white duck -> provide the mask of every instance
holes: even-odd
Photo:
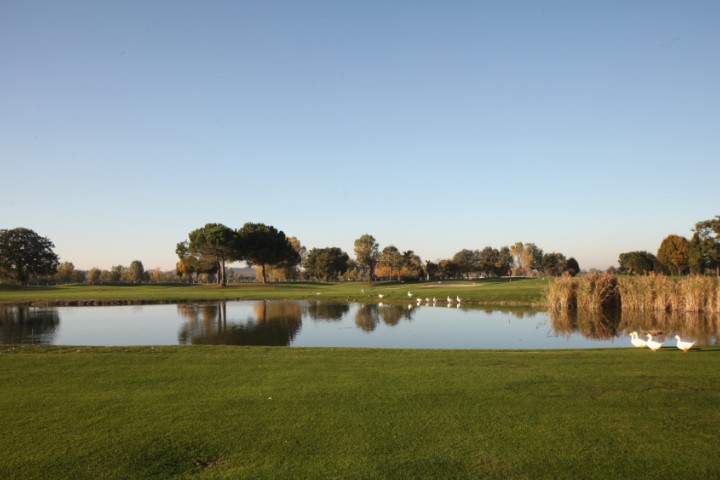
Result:
[[[452,303],[453,301],[453,299],[449,296],[447,296],[447,303]]]
[[[644,340],[639,338],[637,333],[638,332],[634,331],[630,333],[632,345],[638,348],[646,347],[648,343]]]
[[[683,350],[683,352],[687,352],[689,350],[694,346],[695,342],[691,342],[683,341],[679,335],[674,336],[677,340],[677,348]]]
[[[663,342],[658,342],[653,340],[651,334],[647,334],[647,341],[646,343],[648,348],[649,348],[653,351],[657,350],[663,346]]]

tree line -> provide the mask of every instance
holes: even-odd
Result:
[[[354,241],[354,258],[338,247],[314,248],[308,251],[296,237],[286,237],[284,233],[271,226],[248,223],[236,231],[221,224],[211,223],[190,232],[187,240],[177,244],[176,251],[179,258],[176,271],[190,281],[197,274],[216,275],[217,283],[224,284],[226,263],[241,260],[256,268],[262,281],[275,280],[319,280],[323,281],[393,279],[469,278],[471,275],[490,277],[513,275],[518,276],[555,276],[567,273],[574,275],[581,271],[577,261],[557,252],[546,253],[534,244],[518,242],[511,246],[498,249],[488,246],[481,250],[462,249],[450,259],[444,259],[437,262],[424,261],[412,250],[402,251],[392,244],[382,248],[372,235],[364,234]]]
[[[712,219],[696,222],[691,239],[675,234],[671,234],[664,238],[655,255],[646,251],[633,251],[621,253],[619,256],[617,273],[645,275],[652,272],[679,276],[688,274],[699,275],[713,274],[720,277],[720,215]]]
[[[76,270],[71,262],[60,262],[51,241],[26,228],[0,229],[0,280],[10,280],[19,284],[34,280],[68,283],[135,283],[147,281],[172,281],[179,277],[191,280],[203,277],[224,285],[230,278],[237,279],[237,274],[228,275],[227,264],[241,260],[255,268],[258,280],[359,280],[456,278],[512,276],[558,276],[564,274],[576,275],[581,270],[575,259],[558,252],[545,252],[533,243],[517,242],[513,245],[496,248],[489,246],[479,249],[462,249],[449,258],[434,261],[424,261],[412,250],[400,250],[393,244],[382,248],[371,234],[363,234],[354,241],[354,258],[338,247],[313,248],[308,251],[296,237],[289,237],[275,227],[259,223],[245,223],[239,230],[217,223],[209,223],[190,232],[187,239],[175,245],[179,260],[174,272],[145,271],[141,261],[135,260],[128,266],[117,265],[108,270],[93,268],[86,272]],[[691,238],[671,234],[664,238],[655,255],[646,251],[633,251],[621,253],[618,260],[619,268],[609,267],[610,272],[624,274],[646,274],[652,272],[674,275],[709,274],[720,276],[720,217],[696,222]]]
[[[401,251],[394,245],[387,245],[383,249],[372,235],[364,234],[354,241],[354,258],[338,247],[314,248],[308,251],[296,237],[289,237],[275,227],[259,223],[246,223],[237,230],[219,223],[209,223],[188,233],[187,239],[176,244],[177,261],[175,272],[145,271],[142,261],[134,260],[127,266],[117,265],[108,270],[93,268],[86,272],[76,270],[72,262],[59,262],[51,241],[28,229],[0,230],[0,277],[24,284],[30,279],[63,283],[136,283],[148,281],[171,281],[179,277],[196,282],[200,277],[225,285],[229,278],[227,265],[241,260],[256,269],[258,280],[314,280],[331,281],[340,280],[417,279],[516,276],[557,276],[566,273],[574,275],[581,271],[577,261],[557,252],[546,253],[533,243],[517,243],[499,248],[462,249],[452,257],[434,262],[424,261],[412,250]]]

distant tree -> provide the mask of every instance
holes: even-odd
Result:
[[[186,259],[180,258],[181,262],[185,261],[194,262],[195,269],[199,271],[198,267],[203,266],[205,271],[216,268],[218,272],[218,282],[224,286],[227,282],[226,273],[226,264],[237,259],[237,232],[230,228],[218,223],[209,223],[204,226],[190,232]],[[176,253],[180,248],[179,244]]]
[[[566,271],[567,261],[566,257],[562,253],[553,252],[549,253],[543,254],[542,261],[542,269],[545,275],[550,277],[561,276]]]
[[[513,258],[514,270],[514,275],[525,276],[532,276],[533,271],[542,269],[542,265],[543,251],[533,243],[524,244],[521,242],[516,242],[510,250],[510,252]]]
[[[713,219],[707,220],[696,223],[693,238],[691,241],[692,257],[691,262],[699,273],[703,273],[707,270],[715,270],[715,275],[720,276],[720,216],[717,216]]]
[[[130,264],[126,272],[127,274],[127,281],[134,283],[138,283],[142,282],[145,278],[145,270],[142,262],[138,260],[133,260]]]
[[[420,278],[423,273],[423,263],[420,257],[411,250],[409,250],[402,253],[402,268],[408,276],[416,278]]]
[[[687,239],[678,235],[670,235],[662,241],[657,254],[657,259],[670,270],[672,275],[682,275],[687,272],[689,265],[689,243]]]
[[[125,267],[121,265],[118,265],[111,267],[110,276],[110,280],[108,281],[115,283],[120,282],[122,277],[123,272],[125,269]]]
[[[32,230],[25,228],[17,228],[10,230],[0,229],[0,278],[10,279],[18,283],[24,283],[34,276],[53,275],[57,270],[59,262],[58,256],[53,251],[54,245],[49,239],[42,237]]]
[[[424,272],[425,276],[428,281],[433,277],[439,274],[439,268],[438,264],[430,261],[426,261],[425,264],[424,268]]]
[[[288,240],[293,249],[297,252],[299,260],[294,264],[281,264],[278,269],[285,280],[296,280],[300,278],[300,271],[299,266],[303,264],[308,254],[307,250],[295,236],[289,236]]]
[[[655,271],[658,261],[654,254],[644,251],[632,251],[630,252],[621,253],[618,260],[619,266],[619,272],[627,274],[636,274],[643,275],[653,271]]]
[[[403,264],[403,257],[399,250],[393,245],[389,245],[382,250],[378,260],[378,264],[389,269],[389,276],[391,280],[393,276],[393,272],[397,272],[398,276]]]
[[[500,252],[496,249],[488,246],[479,251],[477,268],[484,276],[488,277],[497,276],[496,265],[500,258]]]
[[[499,257],[495,265],[495,271],[498,276],[505,276],[509,275],[513,267],[513,258],[509,247],[505,246],[499,250]]]
[[[300,254],[295,250],[285,234],[274,227],[258,223],[247,222],[237,233],[237,240],[235,244],[234,258],[238,260],[245,260],[250,266],[261,266],[263,283],[267,283],[267,267],[280,265],[287,266],[293,266],[298,264],[300,260]]]
[[[156,268],[150,271],[149,270],[149,275],[150,281],[157,283],[161,282],[164,278],[164,274],[160,268]]]
[[[92,267],[88,272],[86,278],[87,282],[91,284],[95,284],[99,282],[101,277],[101,272],[98,268]]]
[[[73,262],[61,262],[58,266],[55,278],[58,283],[67,283],[71,282],[73,273],[75,269]]]
[[[368,273],[368,280],[371,281],[374,279],[374,274],[380,254],[379,251],[379,245],[373,236],[368,234],[363,234],[362,236],[355,240],[354,245],[355,260],[359,266],[365,269]]]
[[[439,275],[443,278],[457,278],[461,276],[461,271],[459,267],[456,263],[449,259],[443,259],[438,262],[438,271]]]
[[[574,257],[569,257],[565,263],[564,272],[573,277],[580,273],[580,267],[577,261]]]
[[[347,253],[336,247],[329,247],[327,248],[313,248],[308,253],[304,265],[307,275],[311,278],[327,281],[335,280],[342,275],[348,270],[350,258]]]
[[[470,273],[479,269],[480,257],[480,252],[477,250],[464,249],[459,251],[454,255],[452,260],[458,267],[461,274],[467,277]]]

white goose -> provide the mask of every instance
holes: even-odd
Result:
[[[653,351],[657,350],[663,346],[663,342],[658,342],[653,340],[651,334],[647,334],[647,341],[646,343],[648,348],[649,348]]]
[[[634,331],[630,333],[631,339],[633,346],[638,348],[642,348],[647,346],[647,342],[644,340],[639,338],[637,333],[638,332]]]
[[[408,291],[407,294],[407,295],[410,299],[413,295],[412,293]]]
[[[453,299],[449,296],[447,296],[447,303],[452,303],[453,301]]]
[[[679,335],[674,336],[677,340],[677,348],[683,350],[683,352],[687,352],[689,350],[694,346],[695,342],[691,342],[683,341]]]

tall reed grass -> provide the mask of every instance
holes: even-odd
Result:
[[[550,280],[547,295],[547,301],[550,309],[556,311],[576,310],[587,311],[600,311],[619,306],[618,280],[615,276],[604,274],[590,274],[579,277],[571,277],[567,275]]]
[[[692,312],[720,313],[720,301],[719,297],[720,285],[715,278],[699,276],[676,278],[653,274],[644,276],[623,277],[619,279],[619,286],[622,309],[624,311],[646,312],[655,311]]]
[[[679,312],[720,313],[720,283],[717,278],[698,276],[678,278],[652,274],[645,276],[625,276],[619,278],[611,275],[591,274],[577,277],[564,276],[550,281],[546,299],[550,310],[559,311],[576,309],[582,311],[598,311],[613,307],[620,307],[623,312],[649,313],[654,312]]]

